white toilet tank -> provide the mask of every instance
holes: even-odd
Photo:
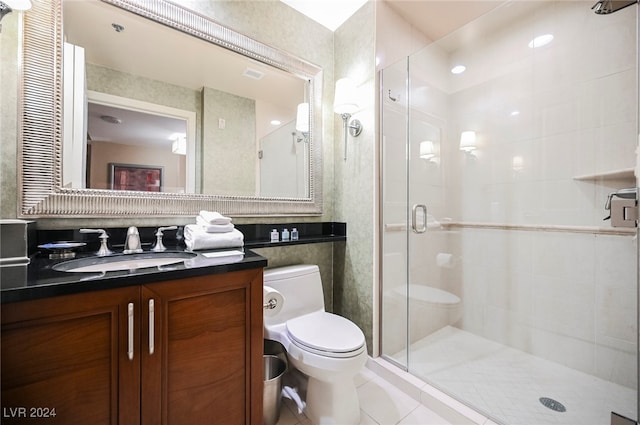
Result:
[[[264,316],[264,325],[267,326],[283,323],[293,318],[318,311],[324,311],[324,300],[322,284],[318,266],[316,265],[297,265],[264,270],[264,286],[268,286],[280,292],[284,298],[283,307],[281,311],[274,316]]]

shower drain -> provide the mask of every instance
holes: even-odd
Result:
[[[548,408],[557,412],[565,412],[566,410],[565,406],[561,403],[553,399],[545,397],[541,397],[539,400],[544,406]]]

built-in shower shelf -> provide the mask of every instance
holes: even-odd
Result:
[[[623,169],[610,171],[587,175],[575,176],[574,180],[586,181],[609,180],[635,180],[634,170],[632,167],[627,169]]]

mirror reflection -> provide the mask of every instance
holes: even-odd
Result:
[[[63,4],[64,58],[64,115],[63,186],[73,188],[155,191],[215,195],[309,198],[309,117],[307,108],[306,127],[298,115],[298,106],[309,100],[309,81],[96,0],[84,1],[65,0]]]

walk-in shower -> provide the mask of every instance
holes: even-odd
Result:
[[[637,186],[635,175],[638,134],[638,6],[626,7],[612,14],[593,14],[592,1],[522,1],[509,2],[381,72],[381,324],[381,356],[503,424],[608,424],[611,411],[637,420],[638,253],[635,229],[612,227],[604,207],[610,193]]]

